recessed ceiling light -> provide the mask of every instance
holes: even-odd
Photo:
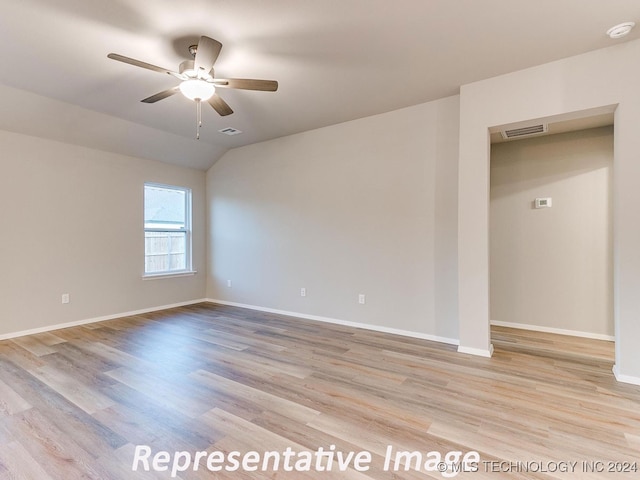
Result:
[[[615,39],[623,37],[630,33],[634,26],[635,26],[635,22],[626,22],[619,24],[612,27],[606,32],[610,38]]]

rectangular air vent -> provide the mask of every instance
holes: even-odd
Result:
[[[501,134],[504,139],[508,139],[542,134],[548,131],[548,124],[539,124],[525,127],[505,130],[501,131]]]
[[[226,135],[235,135],[240,134],[243,132],[239,130],[231,127],[228,127],[217,131]]]

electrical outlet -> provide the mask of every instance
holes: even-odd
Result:
[[[64,304],[69,304],[70,302],[70,294],[66,293],[61,295],[61,303]]]
[[[365,294],[359,294],[358,299],[358,303],[360,304],[364,304],[366,303],[366,299]]]
[[[306,288],[301,288],[300,291],[300,296],[302,297],[306,297]]]
[[[227,287],[231,288],[232,286],[232,282],[231,280],[227,280]]]

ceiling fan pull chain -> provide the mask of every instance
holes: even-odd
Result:
[[[199,141],[200,135],[200,127],[202,126],[201,111],[201,101],[200,99],[196,99],[196,114],[197,118],[196,139],[198,139]]]

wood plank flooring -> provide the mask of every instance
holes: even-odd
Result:
[[[617,383],[612,375],[613,343],[500,328],[493,328],[494,357],[489,359],[458,354],[454,346],[212,304],[202,304],[82,326],[0,342],[0,480],[148,479],[171,478],[171,472],[131,471],[136,445],[147,445],[152,451],[219,452],[311,451],[334,446],[335,452],[370,452],[372,459],[367,470],[288,472],[281,468],[264,471],[209,472],[203,459],[197,471],[178,472],[175,478],[266,479],[397,479],[444,478],[438,471],[384,469],[385,449],[425,452],[479,451],[479,472],[459,474],[458,478],[640,478],[640,474],[585,471],[585,461],[595,470],[612,462],[640,462],[640,387]],[[572,473],[549,471],[563,462],[577,462]]]

